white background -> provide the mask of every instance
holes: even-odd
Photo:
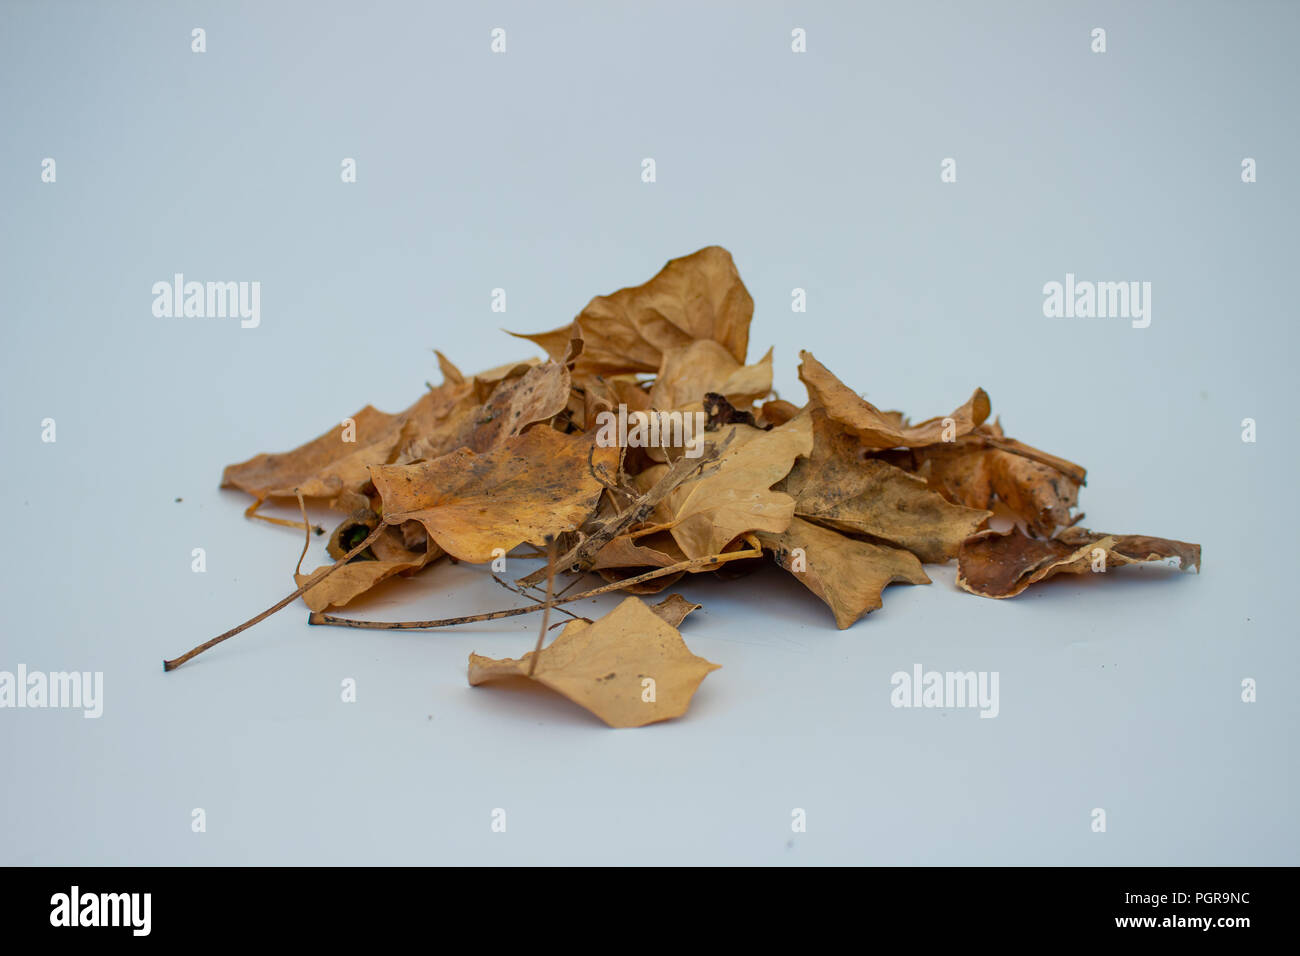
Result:
[[[452,11],[419,4],[10,4],[0,10],[0,274],[3,278],[4,618],[0,669],[103,671],[105,712],[0,710],[4,863],[1296,863],[1295,373],[1297,7],[1287,4],[502,4]],[[886,590],[885,607],[840,633],[826,608],[783,572],[677,587],[705,607],[682,626],[691,649],[718,663],[683,720],[618,732],[548,691],[466,685],[466,655],[518,656],[536,635],[532,617],[421,635],[307,627],[299,604],[168,675],[160,664],[287,594],[300,537],[241,517],[246,498],[216,488],[224,464],[298,445],[368,403],[400,410],[437,376],[434,346],[471,372],[534,352],[497,329],[536,331],[562,325],[594,295],[646,280],[668,259],[714,243],[729,247],[756,302],[750,358],[775,345],[779,392],[801,402],[796,351],[805,347],[876,404],[922,417],[946,413],[983,385],[1009,434],[1089,467],[1085,526],[1201,542],[1200,576],[1136,569],[1051,583],[1001,603],[957,591],[952,568],[931,568],[932,586]],[[479,568],[444,565],[381,589],[364,612],[389,619],[437,617],[506,606],[514,600]],[[890,674],[914,666],[1000,672],[1000,715],[890,708]],[[1041,287],[1070,271],[1082,279],[1153,282],[1153,323],[1043,318]],[[193,279],[262,282],[262,323],[152,317],[150,286],[178,271]],[[507,315],[489,312],[492,288],[508,289]],[[488,51],[494,26],[507,28],[507,54]],[[957,158],[958,183],[938,181],[943,158]],[[790,313],[793,287],[807,289],[808,314]],[[359,182],[340,183],[342,158],[357,159]],[[792,28],[807,29],[808,53],[790,53]],[[1108,52],[1090,52],[1090,30],[1107,28]],[[1244,156],[1258,160],[1259,182],[1240,182]],[[208,53],[189,52],[194,26],[206,28]],[[42,158],[57,159],[57,183],[40,183]],[[1242,418],[1258,420],[1258,443],[1241,442]],[[1240,701],[1242,679],[1258,680],[1258,703]],[[190,572],[192,548],[206,548],[207,573]],[[645,156],[657,159],[658,182],[639,181]],[[57,443],[40,442],[43,418],[57,419]],[[794,807],[807,810],[807,833],[790,832]],[[490,832],[492,809],[507,810],[507,832]],[[346,677],[357,680],[358,702],[339,701]],[[190,831],[194,807],[206,810],[207,832]],[[1090,829],[1095,807],[1107,810],[1107,832]]]

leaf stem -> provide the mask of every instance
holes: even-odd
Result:
[[[718,566],[729,561],[762,557],[762,549],[758,548],[702,557],[685,561],[615,582],[565,598],[555,598],[548,602],[538,602],[527,606],[444,619],[423,621],[385,622],[349,619],[313,611],[309,618],[309,624],[381,630],[428,630],[499,619],[531,613],[549,606],[556,606],[620,590],[661,577],[676,573]]]

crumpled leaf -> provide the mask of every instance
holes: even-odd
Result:
[[[611,727],[635,727],[684,715],[699,684],[718,665],[692,654],[678,631],[637,597],[628,597],[609,613],[590,624],[580,620],[570,621],[553,643],[539,651],[536,668],[531,678],[587,709]],[[509,677],[528,677],[533,651],[520,658],[496,660],[471,653],[467,678],[472,686]],[[653,700],[647,700],[649,689],[653,688]]]
[[[687,601],[681,594],[675,593],[670,595],[657,604],[650,607],[651,610],[671,627],[679,628],[683,620],[694,611],[701,609],[702,605]]]
[[[445,380],[443,385],[427,390],[411,407],[400,413],[384,413],[368,405],[352,416],[355,427],[354,441],[344,441],[346,428],[342,423],[307,443],[285,453],[259,454],[244,462],[230,465],[223,471],[222,488],[237,488],[258,498],[293,497],[298,490],[307,498],[337,498],[346,492],[357,493],[369,480],[368,466],[393,462],[405,444],[419,435],[432,430],[470,393],[470,388],[455,366],[438,353]]]
[[[891,583],[929,584],[930,580],[916,557],[908,551],[857,540],[799,518],[794,518],[785,532],[775,534],[760,532],[758,537],[765,550],[772,551],[776,561],[832,609],[838,628],[846,629],[863,615],[882,606],[881,591]],[[803,571],[797,570],[799,557],[795,549],[802,549]]]
[[[668,532],[659,532],[634,539],[627,534],[617,536],[607,543],[596,555],[590,570],[621,568],[639,568],[644,569],[666,567],[688,560],[687,556]]]
[[[794,516],[795,498],[783,492],[770,489],[788,474],[796,458],[812,451],[812,433],[810,417],[802,416],[769,431],[739,424],[718,429],[719,440],[730,431],[735,432],[730,445],[704,474],[676,487],[656,510],[656,520],[669,525],[672,536],[688,559],[720,553],[739,537],[753,531],[782,532]]]
[[[1181,570],[1200,567],[1200,545],[1148,536],[1095,533],[1076,527],[1064,530],[1053,539],[1044,541],[1029,537],[1017,529],[1007,534],[987,532],[974,537],[964,544],[959,555],[957,584],[971,593],[994,598],[1008,598],[1019,594],[1032,584],[1062,573],[1087,573],[1098,567],[1107,570],[1130,564],[1177,561]],[[1104,562],[1099,562],[1098,554],[1104,556]]]
[[[747,406],[769,394],[772,386],[772,352],[771,348],[760,361],[752,365],[742,365],[720,344],[711,340],[701,340],[682,348],[673,349],[665,353],[654,384],[649,394],[649,406],[659,410],[672,410],[701,407],[707,393],[718,393],[736,405]]]
[[[433,459],[463,447],[478,452],[488,451],[535,423],[547,421],[565,410],[570,398],[570,379],[568,369],[556,362],[520,362],[476,375],[462,399],[441,419],[434,423],[426,423],[409,442],[404,445],[399,457],[384,464],[406,464],[423,459]]]
[[[538,343],[553,359],[561,360],[573,335],[581,338],[585,348],[573,367],[576,380],[635,372],[653,373],[659,369],[665,352],[705,339],[720,343],[740,364],[745,361],[753,302],[736,269],[729,251],[712,245],[685,257],[670,260],[657,275],[644,284],[594,298],[569,326],[539,334],[517,336]]]
[[[548,362],[528,368],[520,377],[500,383],[477,413],[472,431],[465,437],[463,445],[477,452],[487,451],[509,438],[519,434],[531,423],[546,421],[563,411],[568,404],[570,389],[570,374],[563,364]]]
[[[814,445],[811,457],[797,461],[781,488],[796,497],[795,514],[849,534],[864,535],[908,549],[925,563],[943,563],[956,555],[961,543],[992,514],[950,503],[927,485],[926,481],[886,462],[868,457],[859,441],[828,418],[823,409],[812,409]]]
[[[669,532],[659,532],[634,539],[629,535],[621,535],[613,539],[597,552],[591,568],[608,582],[623,580],[653,569],[666,567],[688,560]],[[687,572],[681,571],[627,587],[626,593],[648,595],[660,593],[678,582]],[[710,569],[700,568],[697,573],[706,573]]]
[[[487,402],[492,393],[503,383],[522,376],[531,368],[541,363],[540,359],[533,357],[527,359],[506,363],[473,375],[472,383],[474,396],[479,403]]]
[[[451,556],[470,563],[484,563],[492,559],[494,548],[508,552],[525,541],[540,546],[547,536],[574,530],[590,515],[603,489],[587,465],[594,439],[580,434],[564,435],[544,425],[505,440],[493,449],[480,455],[465,447],[430,461],[371,468],[372,480],[383,502],[384,520],[390,524],[418,520],[431,538]],[[617,448],[594,447],[593,462],[610,467],[617,461]]]
[[[799,376],[808,389],[811,399],[825,409],[828,416],[847,428],[869,449],[883,449],[899,447],[919,447],[944,441],[945,417],[938,417],[910,426],[899,412],[883,412],[865,400],[838,379],[808,352],[800,351]],[[985,420],[990,412],[989,396],[978,387],[969,400],[947,417],[954,421],[949,436],[957,437],[968,433]]]
[[[995,499],[1000,500],[1032,533],[1048,538],[1058,529],[1070,525],[1080,486],[1087,475],[1082,467],[1003,436],[1000,426],[994,423],[984,425],[959,441],[926,447],[915,451],[916,473],[947,499],[971,508],[984,509],[992,507]]]
[[[381,582],[402,573],[412,573],[422,568],[443,554],[442,549],[429,540],[421,551],[406,549],[401,531],[390,526],[371,546],[376,560],[353,560],[304,593],[303,600],[311,611],[323,611],[332,607],[343,607]],[[308,574],[295,574],[295,583],[301,587],[314,577],[321,575],[330,566],[323,566]]]

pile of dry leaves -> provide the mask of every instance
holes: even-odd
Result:
[[[809,398],[801,407],[772,395],[772,352],[746,365],[753,303],[726,249],[711,247],[670,262],[648,283],[596,298],[566,327],[526,336],[550,357],[512,363],[468,377],[438,352],[443,379],[404,411],[391,415],[367,406],[325,434],[287,453],[263,454],[225,469],[222,485],[254,496],[248,515],[309,530],[305,505],[302,524],[256,514],[267,499],[316,500],[345,515],[328,541],[333,564],[295,576],[299,589],[265,613],[164,665],[169,670],[302,596],[316,624],[379,628],[431,628],[543,611],[537,649],[518,660],[469,657],[470,684],[523,675],[578,702],[613,726],[635,726],[680,715],[713,664],[690,653],[677,628],[694,606],[677,595],[653,606],[632,595],[599,620],[572,618],[551,644],[544,646],[551,608],[609,591],[653,595],[689,575],[738,570],[769,556],[827,605],[840,629],[881,605],[881,592],[890,583],[929,584],[923,564],[958,560],[958,585],[977,595],[1005,599],[1046,578],[1156,560],[1199,567],[1200,546],[1152,537],[1090,532],[1074,524],[1083,467],[1005,436],[982,388],[949,414],[913,424],[900,412],[879,410],[806,351],[798,368]],[[548,558],[545,567],[506,585],[531,603],[509,609],[448,619],[379,624],[328,615],[394,575],[414,575],[446,559],[498,566],[506,553]],[[581,577],[592,571],[608,583],[580,593],[556,592],[556,575]],[[1008,531],[987,530],[995,511],[1015,521]]]

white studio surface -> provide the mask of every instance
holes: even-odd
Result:
[[[103,672],[103,711],[0,709],[4,828],[0,864],[619,864],[1295,864],[1298,860],[1294,589],[1296,179],[1296,8],[1261,4],[1250,17],[1216,4],[953,6],[660,5],[638,11],[501,4],[491,14],[313,4],[101,8],[52,2],[0,10],[0,190],[6,531],[0,669]],[[887,588],[884,608],[841,632],[823,605],[777,568],[740,581],[689,580],[670,588],[705,606],[681,626],[691,650],[718,663],[683,720],[617,732],[549,691],[466,685],[466,655],[519,656],[533,645],[536,616],[429,634],[310,628],[300,603],[167,675],[160,663],[269,606],[290,590],[301,537],[242,517],[246,497],[216,488],[224,464],[301,444],[367,404],[397,411],[437,379],[436,347],[469,373],[537,352],[498,330],[541,331],[567,322],[592,296],[649,279],[667,260],[713,243],[729,248],[756,303],[749,359],[774,346],[780,395],[803,402],[794,367],[804,347],[872,401],[922,419],[949,411],[982,385],[1009,435],[1087,466],[1086,527],[1200,542],[1201,575],[1137,568],[1050,582],[1008,602],[979,599],[954,587],[954,566],[931,568],[932,586]],[[363,610],[378,619],[430,618],[510,606],[517,601],[477,567],[443,565],[383,588]],[[891,674],[914,668],[998,673],[999,714],[891,707]],[[1066,278],[1151,282],[1151,323],[1043,316],[1043,287]],[[261,283],[259,322],[153,316],[151,286],[174,277]],[[1090,51],[1089,30],[1107,27],[1108,52]],[[504,24],[510,45],[493,55],[489,31]],[[1242,158],[1258,160],[1258,182],[1241,181]],[[956,157],[957,182],[941,182],[941,161]],[[206,53],[190,51],[194,26],[206,28]],[[807,53],[790,51],[793,28],[806,29]],[[505,314],[489,309],[495,288],[508,290]],[[340,181],[343,159],[356,159],[357,182]],[[44,157],[57,160],[57,181],[41,182]],[[791,312],[793,289],[806,290],[807,312]]]

